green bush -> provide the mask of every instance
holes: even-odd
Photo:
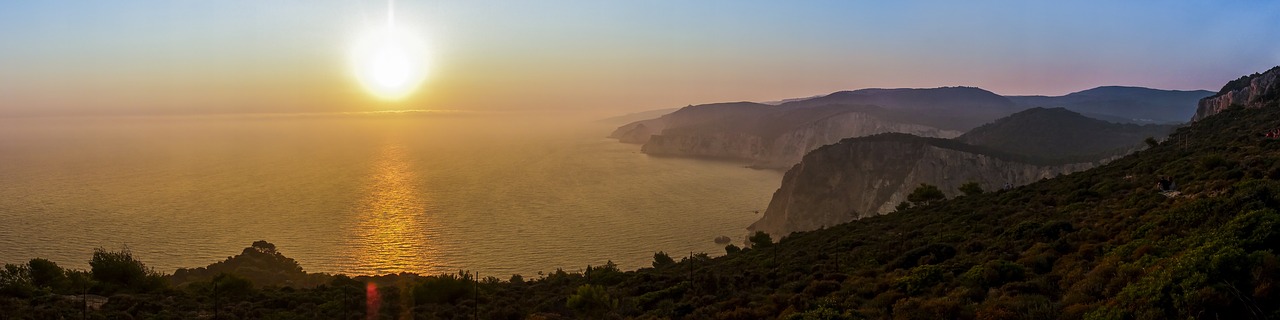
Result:
[[[96,248],[90,263],[92,277],[99,285],[98,291],[109,294],[117,292],[144,293],[160,289],[165,285],[163,277],[134,257],[129,249],[125,248],[120,251],[108,251],[102,248]]]
[[[567,298],[566,306],[581,315],[596,319],[601,318],[618,307],[618,300],[609,296],[603,286],[593,285],[582,285],[577,288],[575,293],[571,295]]]

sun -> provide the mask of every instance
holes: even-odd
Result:
[[[422,41],[406,32],[388,25],[384,27],[373,28],[363,33],[355,43],[351,56],[355,77],[369,93],[381,99],[390,101],[399,100],[411,95],[425,79],[428,70],[425,48]]]

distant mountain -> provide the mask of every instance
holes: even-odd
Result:
[[[943,87],[926,89],[865,89],[839,92],[811,98],[792,99],[776,106],[749,102],[721,103],[689,106],[654,119],[637,121],[619,127],[609,136],[623,142],[643,144],[642,151],[648,154],[738,159],[760,168],[787,168],[798,162],[807,151],[848,138],[888,132],[904,132],[930,137],[949,138],[1035,105],[1060,105],[1075,112],[1044,111],[1044,107],[1017,119],[973,133],[966,141],[1032,157],[1057,158],[1072,156],[1081,161],[1103,158],[1123,144],[1140,144],[1143,138],[1163,136],[1169,127],[1113,126],[1112,123],[1177,123],[1189,118],[1196,99],[1209,95],[1208,91],[1174,91],[1127,87],[1100,87],[1059,97],[1027,96],[1009,98],[975,87]],[[1052,132],[1036,131],[1051,127]]]
[[[623,142],[643,144],[642,151],[648,154],[722,158],[744,160],[759,168],[787,168],[798,162],[804,154],[818,147],[848,138],[888,132],[904,132],[930,137],[952,138],[967,130],[1018,110],[1011,101],[988,91],[969,87],[948,87],[927,89],[868,89],[838,92],[814,98],[793,100],[776,106],[748,102],[726,103],[689,106],[655,119],[638,121],[619,127],[609,136]]]
[[[1196,104],[1200,99],[1210,96],[1213,92],[1203,90],[1189,91],[1164,90],[1136,87],[1114,86],[1104,86],[1060,96],[1008,96],[1008,98],[1022,108],[1042,107],[1047,108],[1062,107],[1095,118],[1115,122],[1144,123],[1180,123],[1188,121],[1194,113]]]
[[[1147,137],[1162,138],[1172,132],[1175,125],[1143,125],[1114,123],[1091,118],[1063,108],[1031,108],[979,127],[955,139],[966,144],[981,146],[1030,157],[1048,159],[1075,159],[1081,161],[1091,161],[1125,153],[1141,145]]]
[[[785,99],[771,101],[759,102],[763,104],[774,105],[779,105],[785,103],[806,100],[816,98],[824,96],[825,95],[817,95],[813,96],[797,98],[793,98]]]
[[[1265,72],[1244,76],[1227,84],[1217,93],[1198,102],[1193,121],[1197,121],[1218,113],[1234,105],[1249,108],[1274,107],[1280,106],[1280,65]]]
[[[942,129],[964,131],[1021,109],[1012,101],[989,91],[973,87],[941,87],[925,89],[866,89],[836,92],[826,96],[784,103],[778,106],[789,108],[803,108],[830,105],[871,105],[894,111],[901,115],[909,116],[914,123],[926,125]]]
[[[653,155],[691,156],[732,159],[749,162],[752,167],[763,168],[785,169],[799,162],[803,155],[816,148],[846,138],[888,132],[902,132],[931,137],[953,137],[959,135],[959,131],[946,130],[902,120],[889,111],[875,106],[826,105],[812,108],[790,108],[778,107],[763,113],[744,113],[736,117],[690,125],[666,128],[661,134],[653,135],[642,147],[642,152]],[[641,123],[637,129],[655,125]]]

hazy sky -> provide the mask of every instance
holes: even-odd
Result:
[[[360,31],[386,22],[387,1],[11,1],[0,4],[0,115],[367,111],[391,109],[445,109],[487,111],[562,110],[576,113],[605,114],[719,101],[764,101],[869,87],[977,86],[1002,94],[1062,94],[1101,85],[1131,85],[1170,89],[1217,89],[1226,81],[1280,64],[1280,1],[511,1],[396,1],[396,23],[417,33],[430,48],[428,78],[414,95],[395,103],[376,100],[355,81],[349,55]]]

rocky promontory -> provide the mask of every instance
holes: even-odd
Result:
[[[1277,98],[1280,94],[1280,65],[1265,72],[1242,77],[1227,84],[1215,95],[1200,100],[1195,114],[1192,120],[1197,121],[1218,113],[1228,108],[1236,105],[1247,108],[1277,107]]]
[[[959,187],[967,182],[977,182],[986,190],[997,190],[1006,184],[1021,185],[1067,173],[1088,169],[1099,164],[1095,162],[1063,164],[1034,164],[1031,160],[949,140],[919,137],[902,134],[882,134],[868,137],[847,139],[836,144],[823,147],[808,154],[785,174],[781,187],[776,191],[763,217],[748,228],[752,231],[762,231],[775,235],[783,235],[799,231],[806,231],[891,212],[898,203],[906,200],[906,196],[922,183],[935,185],[950,197],[960,194]]]

